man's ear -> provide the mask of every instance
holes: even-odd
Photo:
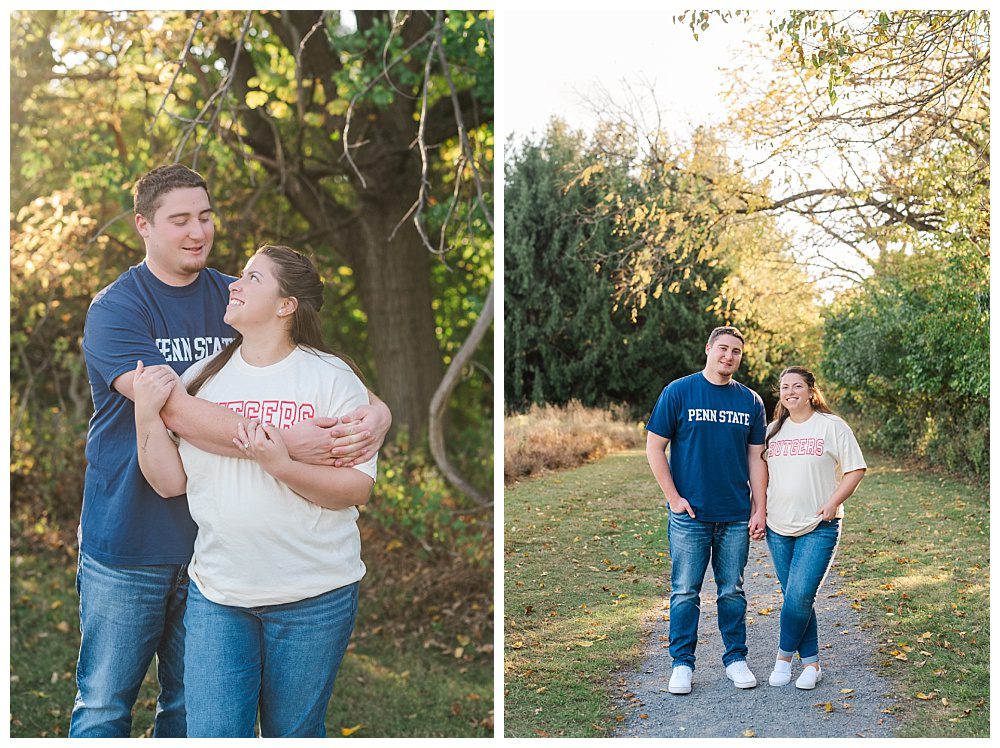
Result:
[[[148,238],[150,231],[150,222],[141,214],[136,214],[134,218],[136,229],[143,238]]]

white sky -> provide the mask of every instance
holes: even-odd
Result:
[[[672,21],[677,11],[604,11],[550,12],[506,11],[502,18],[504,40],[502,125],[504,138],[515,132],[518,140],[532,133],[541,134],[552,115],[559,115],[575,129],[591,130],[596,120],[584,102],[586,96],[592,97],[602,86],[618,101],[623,97],[622,81],[627,79],[638,93],[647,87],[642,81],[653,83],[659,108],[674,117],[666,126],[677,136],[689,133],[697,125],[720,121],[726,112],[719,94],[724,80],[720,70],[738,53],[752,28],[737,18],[726,25],[716,18],[696,42],[688,26]]]

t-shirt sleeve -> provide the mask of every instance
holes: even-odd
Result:
[[[867,467],[859,444],[851,428],[842,419],[835,422],[839,469],[842,474]]]
[[[753,416],[749,438],[749,445],[764,445],[766,436],[766,416],[763,402],[759,395],[754,392],[754,405]]]
[[[345,415],[360,406],[370,404],[368,390],[354,372],[344,363],[338,361],[334,364],[337,368],[337,375],[332,383],[333,389],[330,411],[326,415],[330,417],[337,417]],[[369,476],[373,480],[377,480],[377,454],[369,460],[353,467]]]
[[[675,436],[679,399],[676,394],[676,388],[669,384],[662,391],[653,409],[646,427],[648,431],[667,439],[671,439]]]
[[[86,318],[83,342],[83,350],[93,372],[97,373],[105,387],[113,390],[113,382],[124,373],[135,370],[137,361],[142,360],[145,366],[165,364],[166,360],[158,348],[144,316],[135,309],[106,301],[91,305]]]

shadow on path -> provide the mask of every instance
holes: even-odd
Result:
[[[793,661],[792,682],[779,688],[767,684],[777,648],[781,594],[765,542],[752,542],[744,586],[748,599],[748,664],[759,682],[754,689],[739,690],[727,679],[721,660],[723,649],[717,624],[716,589],[710,566],[703,588],[697,659],[691,694],[674,696],[666,690],[672,666],[668,650],[669,623],[658,613],[639,672],[623,674],[618,684],[620,698],[628,713],[617,734],[622,737],[891,737],[895,719],[882,711],[891,705],[891,684],[873,671],[875,644],[873,630],[864,628],[842,587],[836,562],[819,592],[816,604],[823,678],[813,691],[796,689],[794,682],[802,668],[797,658]],[[769,616],[758,613],[771,607]]]

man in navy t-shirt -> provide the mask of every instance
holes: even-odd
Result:
[[[762,455],[766,422],[763,402],[757,393],[732,380],[742,358],[744,338],[735,327],[714,328],[706,346],[707,362],[703,371],[672,381],[660,394],[647,425],[646,457],[670,508],[668,531],[671,562],[670,649],[673,665],[668,692],[681,695],[691,691],[700,607],[700,592],[710,560],[718,590],[718,622],[725,649],[723,659],[727,676],[738,688],[752,688],[757,682],[746,663],[746,599],[743,589],[743,573],[748,557],[750,539],[764,538],[767,471]],[[664,451],[670,445],[669,462]]]
[[[196,531],[184,496],[163,500],[146,482],[137,463],[132,384],[138,359],[148,368],[168,367],[176,378],[196,361],[216,353],[237,334],[223,320],[233,278],[205,266],[214,238],[213,210],[204,178],[180,164],[153,169],[135,184],[135,224],[147,250],[144,262],[129,269],[94,298],[86,318],[83,346],[95,409],[89,428],[77,585],[80,596],[81,646],[77,672],[78,689],[68,734],[73,737],[128,737],[131,729],[131,710],[148,667],[155,654],[160,688],[154,730],[156,737],[186,736],[183,682],[183,617],[187,588],[186,570]],[[387,408],[379,401],[356,411],[343,424],[326,418],[298,424],[283,435],[295,460],[318,464],[367,460],[381,444],[392,420]],[[241,457],[232,441],[243,418],[226,408],[195,398],[170,397],[161,415],[171,430],[207,451]]]

